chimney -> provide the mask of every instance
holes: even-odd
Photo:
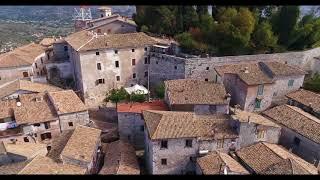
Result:
[[[244,69],[244,73],[249,73],[248,67],[245,67]]]

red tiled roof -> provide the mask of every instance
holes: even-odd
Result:
[[[163,101],[153,101],[153,102],[135,103],[124,103],[118,104],[117,111],[118,112],[125,112],[138,113],[142,113],[142,111],[147,110],[160,110],[165,111],[169,109]]]

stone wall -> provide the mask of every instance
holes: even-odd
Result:
[[[298,66],[303,69],[307,71],[314,71],[312,72],[320,71],[320,61],[314,58],[320,56],[320,47],[311,50],[296,52],[265,54],[250,55],[234,56],[212,57],[206,58],[184,58],[168,55],[155,53],[151,54],[151,66],[150,81],[152,85],[164,80],[173,79],[178,79],[187,78],[203,80],[208,79],[208,81],[212,81],[216,82],[215,78],[216,78],[215,74],[214,67],[223,65],[228,64],[233,64],[250,62],[271,61],[276,61],[293,65]],[[183,66],[180,71],[173,71],[173,66]]]
[[[300,75],[302,76],[294,76],[280,77],[276,77],[275,80],[275,84],[273,85],[273,89],[274,93],[273,94],[273,100],[276,100],[283,99],[285,95],[291,92],[295,91],[299,89],[303,86],[304,79],[304,75]],[[290,86],[289,88],[288,84],[289,80],[294,80],[293,86]]]
[[[10,81],[12,81],[20,78],[24,78],[23,73],[23,72],[27,72],[28,73],[28,77],[33,76],[33,69],[31,65],[29,66],[20,67],[4,68],[0,68],[0,85],[2,85]]]
[[[266,142],[273,143],[277,144],[279,140],[281,128],[272,127],[260,125],[258,125],[254,123],[239,123],[239,139],[240,147],[245,147],[253,144],[257,142]],[[265,134],[263,138],[261,138],[261,139],[257,137],[257,131],[256,133],[257,128],[262,128],[265,130]]]
[[[60,126],[62,131],[73,129],[78,125],[85,125],[89,123],[89,116],[88,111],[82,111],[84,112],[71,113],[60,115],[59,116],[60,122]],[[70,126],[71,124],[69,126],[69,123],[72,123],[72,126]]]
[[[157,84],[166,80],[179,79],[184,79],[185,77],[185,59],[179,57],[163,54],[154,53],[150,53],[150,86],[152,87],[157,85]]]
[[[119,135],[121,139],[125,139],[132,143],[136,149],[143,149],[144,145],[144,121],[142,118],[141,113],[122,112],[118,112],[118,125]]]
[[[102,25],[103,24],[94,23],[96,24],[94,25],[99,27],[95,27],[88,29],[91,31],[95,31],[93,32],[99,33],[98,28],[100,31],[100,33],[114,34],[121,33],[131,33],[136,32],[136,26],[125,23],[121,21],[114,21],[114,22]]]
[[[184,174],[186,171],[187,166],[190,161],[190,157],[192,157],[197,154],[198,150],[198,145],[195,138],[191,139],[193,140],[193,144],[191,148],[185,147],[185,143],[186,139],[180,138],[182,139],[168,139],[168,149],[161,149],[160,146],[160,141],[152,141],[153,153],[153,159],[152,163],[153,169],[152,174]],[[162,165],[161,163],[161,159],[167,159],[167,165]]]
[[[315,142],[310,140],[299,134],[285,127],[283,127],[281,131],[281,135],[280,138],[279,143],[288,149],[292,149],[292,152],[296,154],[305,160],[312,164],[314,163],[318,164],[320,159],[320,145]],[[294,139],[295,137],[299,138],[300,142],[299,146],[295,145],[294,143]]]

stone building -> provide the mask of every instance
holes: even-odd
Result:
[[[215,77],[215,82],[223,83],[225,87],[227,92],[231,94],[231,105],[240,105],[241,109],[251,112],[254,111],[263,111],[271,105],[273,92],[273,83],[272,79],[265,74],[260,68],[258,64],[254,63],[250,63],[246,64],[233,64],[215,67],[217,73]]]
[[[238,130],[237,131],[239,135],[239,143],[240,147],[245,147],[249,145],[253,144],[257,142],[264,142],[273,143],[277,144],[279,140],[281,131],[281,127],[275,123],[261,115],[255,113],[243,111],[239,109],[236,109],[232,108],[230,112],[231,116],[231,126]]]
[[[192,112],[155,111],[144,111],[143,115],[145,122],[145,157],[148,173],[153,174],[184,174],[190,172],[194,172],[193,163],[192,159],[212,151],[219,150],[224,152],[228,152],[231,150],[239,149],[238,142],[238,134],[229,125],[226,115],[197,115]]]
[[[226,92],[223,85],[214,83],[197,80],[183,79],[178,80],[171,80],[165,81],[165,100],[171,110],[176,111],[190,111],[194,112],[198,114],[213,114],[217,113],[228,114],[230,97]]]
[[[249,172],[240,164],[237,161],[227,154],[222,152],[217,151],[213,151],[202,157],[197,158],[196,161],[196,174],[201,175],[222,175],[220,174],[229,175],[229,174],[236,175],[240,175],[249,174]]]
[[[88,110],[87,108],[76,94],[71,90],[66,90],[64,91],[48,92],[49,97],[59,118],[59,123],[61,131],[70,130],[68,129],[73,129],[78,125],[85,125],[89,124],[89,115]]]
[[[62,160],[64,164],[69,164],[81,167],[82,168],[86,169],[86,172],[90,173],[94,173],[98,172],[98,157],[97,153],[101,151],[101,142],[100,138],[101,130],[96,129],[83,126],[77,126],[74,131],[61,153],[61,160]]]
[[[298,90],[303,85],[304,79],[306,72],[299,68],[295,66],[281,63],[279,62],[260,62],[259,64],[264,72],[270,77],[272,78],[275,83],[274,82],[273,89],[273,101],[281,100],[284,99],[285,95],[291,92]]]
[[[18,79],[11,82],[7,83],[6,83],[0,86],[0,98],[1,100],[14,99],[18,98],[19,95],[26,94],[36,93],[54,91],[58,91],[63,89],[47,84],[34,82],[27,80]]]
[[[131,33],[136,32],[137,25],[136,24],[131,18],[125,17],[118,14],[113,14],[112,9],[112,8],[107,6],[103,6],[98,8],[98,12],[99,17],[95,19],[89,20],[88,20],[80,26],[76,27],[76,31],[85,30],[91,31],[95,32],[99,34],[104,34],[104,33],[108,34],[125,33]]]
[[[124,139],[128,141],[132,144],[133,144],[136,149],[143,149],[144,147],[144,121],[142,115],[142,111],[147,110],[164,110],[162,111],[168,110],[167,106],[165,105],[163,101],[151,101],[153,102],[135,103],[122,103],[118,104],[117,110],[118,116],[118,129],[120,137],[120,139]]]
[[[285,147],[301,157],[307,161],[315,165],[315,166],[319,166],[320,154],[320,132],[319,130],[320,126],[319,119],[296,107],[287,105],[280,105],[268,110],[262,113],[272,120],[282,126],[281,134],[279,142],[281,144]]]
[[[15,163],[26,161],[31,159],[38,155],[46,155],[47,151],[46,145],[42,144],[34,144],[22,142],[6,142],[0,141],[0,166]]]
[[[128,86],[136,84],[147,85],[148,75],[148,53],[151,45],[157,43],[153,39],[143,33],[110,34],[108,35],[99,35],[83,30],[67,37],[66,40],[68,43],[68,52],[74,68],[75,80],[77,90],[80,91],[86,104],[96,104],[102,101],[105,97],[106,92],[111,89],[123,86]]]
[[[79,126],[73,130],[69,130],[65,131],[53,140],[52,146],[48,150],[48,154],[37,154],[34,158],[22,162],[9,164],[4,166],[0,166],[0,174],[5,174],[39,175],[47,174],[45,175],[65,174],[69,175],[80,174],[96,174],[98,170],[97,168],[98,164],[98,159],[101,155],[100,136],[101,131],[100,130],[83,126]]]
[[[32,78],[36,79],[38,75],[39,70],[40,66],[38,68],[38,64],[36,62],[40,60],[44,55],[45,57],[45,49],[47,48],[39,44],[33,43],[31,43],[17,48],[12,51],[5,53],[0,55],[0,84],[3,84],[10,81],[21,78]]]
[[[275,175],[279,174],[284,175],[300,175],[304,174],[305,175],[310,174],[308,175],[314,174],[312,175],[318,174],[317,169],[311,164],[298,157],[279,145],[265,142],[261,142],[242,148],[235,152],[234,158],[238,160],[250,173],[255,174]]]
[[[49,92],[33,94],[26,94],[20,95],[17,99],[0,101],[0,117],[1,127],[3,127],[0,132],[0,140],[10,141],[39,142],[50,144],[52,138],[56,137],[62,132],[69,129],[73,129],[78,125],[85,125],[89,123],[89,116],[86,107],[73,91],[67,90],[68,91]]]
[[[216,73],[215,78],[215,82],[219,82],[225,85],[227,92],[231,94],[231,104],[234,105],[239,104],[241,108],[247,111],[262,111],[269,107],[273,103],[279,102],[285,98],[285,94],[292,92],[300,88],[303,84],[305,72],[297,67],[277,62],[258,62],[260,63],[232,64],[215,67]]]
[[[129,143],[125,141],[121,140],[119,140],[107,144],[103,144],[103,148],[102,148],[105,154],[103,167],[102,168],[99,172],[99,174],[104,175],[139,175],[140,173],[140,169],[136,155],[134,147]]]
[[[312,115],[317,117],[320,118],[320,95],[316,93],[307,90],[301,89],[294,92],[287,94],[286,96],[288,99],[288,104],[294,106],[296,106],[311,114]]]

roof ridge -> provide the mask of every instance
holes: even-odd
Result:
[[[316,123],[320,125],[320,120],[316,117],[310,114],[309,114],[301,109],[297,107],[288,105],[289,104],[284,104],[292,110],[298,113],[308,119],[311,120],[311,121]],[[299,111],[296,110],[298,109]]]
[[[93,40],[94,38],[95,40],[95,38],[94,34],[91,39],[87,42],[80,46],[77,50],[78,51],[83,47]]]

